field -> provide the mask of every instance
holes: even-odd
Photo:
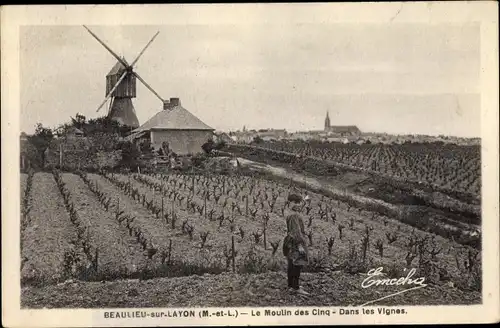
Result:
[[[282,295],[286,265],[281,249],[286,230],[285,217],[290,211],[286,201],[291,185],[246,175],[161,174],[75,173],[53,171],[23,174],[21,178],[22,216],[21,224],[22,288],[22,303],[24,307],[71,306],[100,307],[105,299],[115,306],[161,306],[186,304],[187,300],[172,303],[180,293],[192,293],[194,289],[186,291],[184,287],[169,291],[173,297],[168,301],[149,301],[136,298],[118,301],[109,295],[100,298],[93,282],[107,282],[101,288],[110,292],[119,286],[126,291],[139,289],[141,296],[146,285],[164,286],[185,279],[185,283],[221,280],[232,286],[226,294],[214,299],[212,305],[222,304],[241,287],[249,292],[251,281],[260,280],[257,291],[240,303],[252,304],[275,288],[270,299],[268,295],[259,301],[273,305],[284,302],[309,305],[342,304],[342,297],[349,288],[354,294],[345,297],[345,302],[362,302],[375,295],[373,291],[354,289],[369,269],[382,266],[389,277],[405,277],[408,268],[417,268],[415,276],[425,277],[430,289],[416,296],[422,304],[448,304],[481,303],[481,258],[478,250],[428,232],[421,231],[392,218],[359,208],[350,203],[294,187],[295,192],[310,195],[310,201],[303,209],[311,259],[304,276],[307,285],[319,295],[308,300],[298,300]],[[421,296],[433,289],[440,290],[440,296],[426,298]],[[339,281],[344,281],[345,290],[330,291]],[[76,289],[84,299],[74,299]],[[58,297],[53,300],[46,296],[57,292]],[[136,287],[130,287],[130,279],[136,282]]]
[[[389,176],[426,185],[433,186],[445,190],[468,194],[475,198],[480,198],[481,184],[481,155],[479,146],[465,146],[436,144],[412,144],[394,145],[372,144],[357,145],[336,143],[292,142],[264,142],[258,146],[272,149],[344,164],[376,172]]]

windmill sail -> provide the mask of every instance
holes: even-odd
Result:
[[[86,26],[84,27],[104,48],[108,50],[111,55],[117,59],[117,63],[106,76],[106,95],[104,100],[97,109],[98,112],[111,96],[111,101],[108,116],[112,119],[122,124],[135,128],[139,127],[139,122],[131,99],[136,97],[136,79],[139,79],[143,85],[147,88],[165,104],[163,98],[150,86],[137,73],[133,71],[133,67],[146,50],[152,43],[159,33],[158,31],[150,40],[137,56],[130,66],[124,58],[118,56],[111,48]]]

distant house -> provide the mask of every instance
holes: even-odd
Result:
[[[203,151],[201,147],[207,140],[212,139],[214,129],[207,125],[182,106],[178,98],[171,98],[169,103],[165,103],[163,110],[159,112],[138,128],[132,131],[131,135],[127,137],[128,141],[145,136],[149,138],[154,149],[159,149],[165,141],[168,143],[170,149],[178,155],[183,155],[199,153]]]
[[[280,140],[286,137],[287,133],[285,129],[271,129],[267,130],[261,130],[256,134],[265,141],[276,140]]]
[[[242,143],[247,144],[252,142],[255,136],[258,134],[247,131],[239,132],[240,131],[233,133],[232,139],[237,143]]]
[[[291,140],[301,140],[306,141],[315,139],[319,139],[318,135],[314,134],[315,133],[303,132],[295,132],[297,133],[293,133],[290,137]]]
[[[327,130],[327,132],[329,132],[335,135],[344,136],[356,136],[361,134],[361,132],[357,126],[329,126]]]
[[[326,141],[331,142],[336,142],[345,144],[349,143],[349,142],[348,138],[344,137],[330,137],[326,138]]]
[[[219,133],[214,133],[214,141],[217,142],[222,142],[229,143],[233,142],[233,140],[227,133],[221,132],[217,132]]]
[[[366,143],[366,140],[362,139],[359,139],[355,141],[356,144],[361,145]]]

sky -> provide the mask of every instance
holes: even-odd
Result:
[[[179,97],[183,106],[216,130],[284,128],[289,131],[322,129],[327,110],[333,125],[357,125],[362,131],[401,134],[451,135],[465,137],[479,137],[481,109],[480,86],[480,30],[478,24],[376,23],[353,24],[345,23],[295,23],[291,21],[278,23],[197,25],[88,26],[113,50],[131,62],[154,34],[159,31],[159,35],[135,65],[135,71],[164,98]],[[79,113],[91,118],[106,114],[106,106],[97,114],[96,109],[105,97],[105,76],[116,62],[115,58],[81,26],[23,26],[20,31],[21,106],[21,130],[32,133],[37,122],[53,128]],[[162,103],[137,80],[137,98],[133,100],[137,115],[141,124],[162,109]]]

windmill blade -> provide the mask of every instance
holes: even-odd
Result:
[[[149,90],[159,98],[162,102],[163,103],[166,101],[146,83],[136,72],[132,71],[131,73],[135,75]]]
[[[128,68],[129,66],[126,61],[125,61],[121,58],[106,45],[101,39],[90,30],[87,26],[83,25],[83,26],[94,38],[110,52],[124,67]]]
[[[111,98],[111,99],[108,110],[108,116],[111,112],[111,110],[114,102],[114,98]]]
[[[132,68],[145,51],[150,45],[152,43],[159,33],[159,30],[152,38],[148,43],[138,55],[134,61],[130,64],[130,65]]]
[[[96,111],[97,113],[107,101],[109,98],[129,72],[128,71],[124,71],[119,79],[112,89],[110,91],[98,108]]]

